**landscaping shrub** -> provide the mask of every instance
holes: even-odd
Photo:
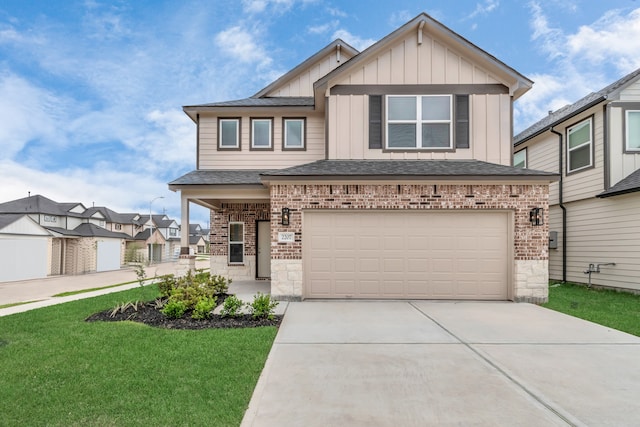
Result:
[[[223,307],[221,311],[221,315],[224,316],[235,317],[239,315],[241,309],[244,304],[245,303],[234,295],[230,295],[224,300]]]
[[[181,318],[184,314],[186,312],[187,308],[186,304],[182,301],[178,300],[168,301],[162,310],[162,313],[171,318]]]
[[[209,318],[213,309],[214,309],[216,305],[217,297],[204,297],[199,299],[194,308],[191,317],[198,320]]]
[[[271,295],[259,293],[253,297],[255,298],[252,303],[248,304],[249,308],[254,319],[265,318],[263,319],[273,320],[274,318],[275,308],[278,304],[278,302],[271,299]]]

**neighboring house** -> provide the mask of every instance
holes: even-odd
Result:
[[[202,235],[195,235],[193,236],[189,236],[189,242],[190,254],[206,254],[206,245],[207,243]]]
[[[529,79],[423,13],[361,53],[338,39],[248,99],[183,107],[197,127],[197,169],[171,182],[168,188],[181,193],[182,213],[181,254],[189,254],[189,202],[211,208],[211,271],[237,279],[271,278],[271,294],[278,299],[325,298],[400,298],[547,301],[548,291],[547,211],[549,183],[557,179],[557,174],[512,167],[512,104],[533,85]]]
[[[49,241],[52,235],[27,214],[0,214],[0,282],[43,278],[48,275],[49,261]]]
[[[591,282],[598,285],[640,291],[640,184],[640,68],[608,86],[550,114],[515,137],[514,164],[524,167],[561,173],[560,181],[550,186],[550,278],[558,280],[588,283],[590,264],[600,272],[591,274]]]
[[[165,215],[154,216],[154,234],[150,239],[150,230],[145,228],[149,224],[149,217],[134,213],[121,214],[105,207],[86,208],[80,203],[58,203],[39,194],[0,204],[0,223],[21,218],[18,222],[5,224],[9,228],[0,231],[0,271],[0,280],[15,280],[16,274],[10,273],[15,265],[20,272],[26,264],[32,272],[20,273],[32,277],[43,277],[51,275],[77,274],[118,269],[131,260],[124,259],[128,256],[138,259],[148,260],[152,252],[154,262],[170,260],[179,248],[179,225]],[[13,258],[16,254],[31,251],[32,255],[17,264]],[[43,256],[40,246],[43,241],[47,241],[47,247]],[[36,227],[35,231],[25,218],[29,218]],[[42,274],[41,265],[46,265],[46,273]],[[15,252],[11,252],[10,245],[15,245]],[[38,234],[41,227],[45,234]]]

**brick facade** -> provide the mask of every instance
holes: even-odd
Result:
[[[221,209],[212,213],[211,249],[212,253],[212,267],[233,277],[250,277],[255,271],[254,261],[256,250],[256,220],[271,220],[272,295],[282,299],[299,299],[302,295],[303,272],[302,267],[302,211],[311,209],[368,210],[376,209],[393,210],[504,210],[513,211],[513,285],[511,293],[516,301],[544,302],[547,298],[548,276],[548,185],[517,184],[507,185],[415,185],[411,184],[389,185],[360,184],[356,185],[334,185],[298,184],[294,185],[271,185],[271,204],[223,204]],[[248,260],[244,269],[226,265],[228,238],[228,224],[231,220],[245,222],[245,256]],[[529,213],[533,207],[542,207],[544,211],[544,225],[535,227],[530,224]],[[278,232],[295,232],[295,243],[278,243]],[[290,209],[290,226],[281,225],[281,211],[284,206]]]
[[[272,225],[272,241],[276,242],[278,231],[293,231],[296,235],[296,244],[286,244],[280,243],[272,247],[272,259],[302,259],[302,209],[336,209],[439,210],[457,209],[468,210],[514,210],[515,221],[514,228],[514,260],[548,260],[548,228],[547,224],[548,208],[548,185],[272,185],[271,190],[271,210],[274,221]],[[545,225],[534,227],[529,223],[529,211],[535,207],[544,207]],[[282,207],[288,207],[290,211],[290,225],[286,227],[280,225]]]

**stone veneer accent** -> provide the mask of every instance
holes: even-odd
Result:
[[[234,280],[254,280],[256,276],[256,246],[257,220],[270,220],[270,203],[222,203],[220,210],[211,210],[210,252],[211,256],[211,273],[228,277]],[[244,263],[240,265],[228,265],[228,224],[235,221],[244,222],[245,231]]]
[[[393,210],[446,210],[450,209],[477,210],[509,210],[514,211],[513,238],[514,272],[512,294],[514,301],[546,302],[548,291],[548,274],[546,268],[548,261],[548,184],[476,185],[376,185],[372,184],[332,185],[303,184],[293,185],[280,184],[270,186],[271,199],[272,267],[271,294],[280,299],[299,299],[302,295],[302,279],[296,272],[302,261],[302,211],[311,209],[364,210],[378,209]],[[533,227],[529,221],[529,210],[534,207],[544,207],[544,225]],[[280,231],[294,231],[296,243],[277,243],[277,236]],[[284,206],[290,208],[290,226],[281,226],[281,210]]]

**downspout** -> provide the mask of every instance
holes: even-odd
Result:
[[[560,176],[559,183],[558,199],[559,205],[562,211],[562,262],[562,282],[566,282],[567,248],[567,215],[566,208],[563,203],[563,135],[555,130],[554,131],[553,126],[549,129],[551,133],[558,135],[559,149],[559,172]]]

